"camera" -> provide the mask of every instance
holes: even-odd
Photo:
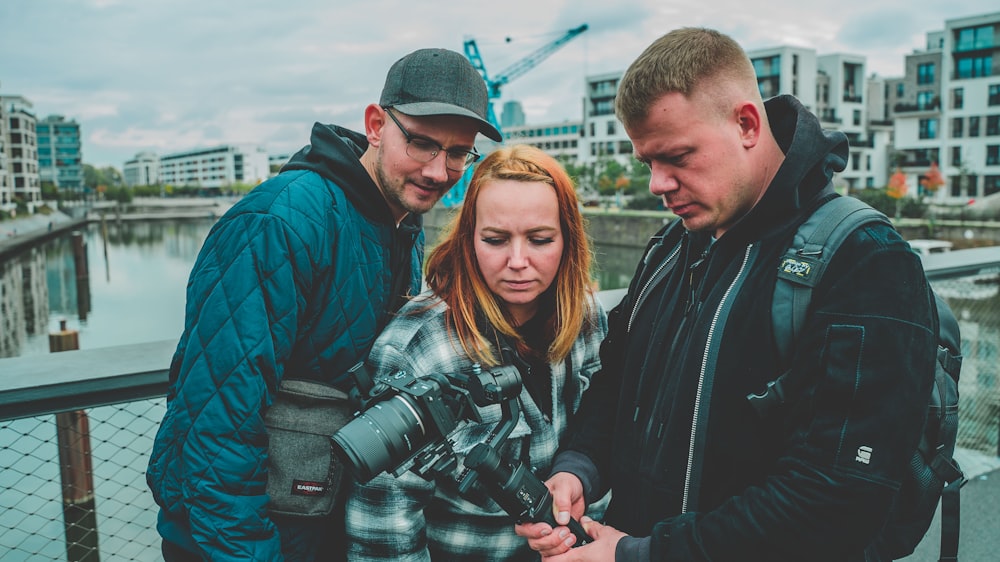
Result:
[[[360,406],[358,414],[331,437],[332,448],[360,483],[366,483],[385,470],[396,476],[410,470],[427,479],[452,474],[457,467],[457,458],[449,436],[468,421],[483,423],[478,409],[493,404],[500,404],[502,416],[485,441],[472,448],[464,459],[465,470],[457,481],[459,494],[467,493],[479,478],[491,498],[507,513],[519,521],[548,522],[553,528],[557,526],[552,511],[552,497],[544,483],[521,463],[505,462],[497,451],[516,425],[520,413],[518,401],[522,386],[520,374],[516,367],[506,364],[484,372],[477,363],[468,373],[417,377],[402,370],[372,378],[367,368],[351,370],[356,384],[350,395]],[[592,539],[575,519],[571,519],[568,527],[577,538],[575,547],[589,543]]]
[[[465,466],[479,474],[490,495],[505,512],[516,518],[518,522],[545,522],[554,528],[560,525],[554,519],[551,494],[543,482],[539,479],[522,463],[505,462],[494,448],[484,443],[479,443],[467,454],[464,462]],[[586,532],[578,521],[571,518],[567,527],[577,537],[573,547],[583,546],[593,540]]]
[[[428,478],[455,470],[457,463],[449,435],[468,421],[482,422],[478,408],[500,403],[504,419],[493,432],[490,442],[498,444],[505,439],[516,424],[519,412],[517,400],[521,390],[521,379],[517,368],[507,364],[485,371],[478,365],[473,365],[470,372],[445,375],[435,374],[419,377],[401,370],[373,378],[366,368],[351,371],[356,383],[351,397],[360,405],[359,414],[331,437],[333,449],[360,482],[366,483],[384,470],[398,476],[408,469]],[[471,477],[462,487],[471,487]]]

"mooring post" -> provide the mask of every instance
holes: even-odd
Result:
[[[84,409],[56,414],[57,438],[62,489],[65,537],[68,562],[99,562],[98,538],[88,417]],[[56,352],[79,349],[78,331],[66,329],[66,320],[60,320],[60,330],[49,335],[49,352]]]
[[[89,278],[89,261],[87,255],[87,243],[82,232],[74,231],[71,236],[74,260],[77,295],[77,310],[80,320],[86,320],[91,307],[90,301]]]

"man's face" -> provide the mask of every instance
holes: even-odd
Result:
[[[721,110],[718,102],[696,94],[690,98],[673,91],[663,96],[651,106],[646,118],[628,131],[637,158],[649,166],[651,171],[650,192],[662,198],[666,207],[680,218],[687,229],[694,231],[705,231],[719,237],[753,207],[767,186],[757,185],[754,178],[761,176],[752,168],[746,124],[736,106],[729,112]]]
[[[382,113],[381,128],[376,132],[377,152],[374,173],[378,184],[396,220],[400,220],[408,213],[422,214],[430,210],[461,177],[464,172],[451,170],[446,167],[446,156],[444,151],[428,162],[420,162],[407,154],[407,139],[400,127],[396,125],[383,109],[378,108]],[[446,150],[451,149],[472,150],[478,129],[477,123],[473,119],[457,116],[439,116],[417,117],[395,112],[395,116],[412,137],[435,142]]]

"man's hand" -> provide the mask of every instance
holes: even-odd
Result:
[[[531,548],[545,556],[553,556],[567,551],[577,540],[565,525],[569,523],[570,517],[580,520],[585,510],[582,483],[574,474],[562,472],[554,475],[545,483],[552,496],[553,516],[560,526],[555,529],[545,522],[517,524],[515,528],[516,534],[526,538]]]
[[[612,527],[601,524],[592,520],[588,517],[582,517],[581,523],[589,535],[593,538],[593,542],[578,548],[569,548],[561,554],[553,555],[542,553],[543,562],[614,562],[618,541],[627,534]],[[568,539],[573,539],[571,534]]]

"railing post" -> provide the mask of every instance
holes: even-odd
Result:
[[[65,537],[68,562],[99,562],[98,539],[88,418],[84,409],[56,414],[57,438],[62,489]],[[49,335],[50,353],[79,349],[78,331],[66,329],[66,320],[60,320],[60,331]]]

